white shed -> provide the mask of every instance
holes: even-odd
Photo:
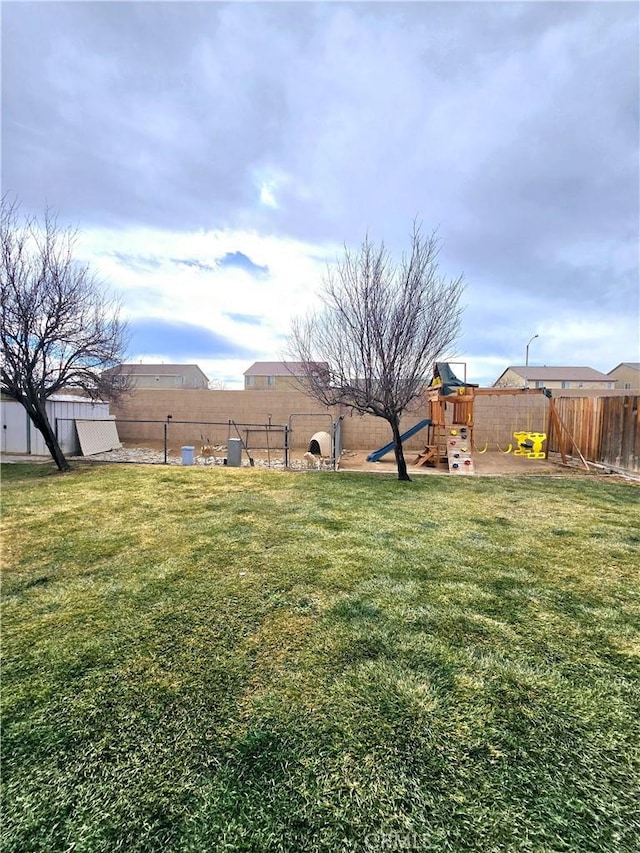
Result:
[[[89,421],[95,422],[96,430],[104,436],[90,452],[99,452],[120,446],[115,425],[115,416],[110,415],[108,403],[71,395],[53,395],[46,403],[47,413],[64,455],[77,455],[81,453],[81,440],[78,434],[78,423]],[[1,453],[20,453],[38,455],[48,455],[49,453],[41,433],[31,422],[23,406],[15,401],[3,398],[1,402]]]

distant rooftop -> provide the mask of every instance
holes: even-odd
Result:
[[[160,364],[140,363],[126,363],[104,371],[105,374],[126,372],[129,375],[135,376],[158,375],[174,375],[186,369],[198,371],[208,382],[208,378],[197,364],[187,364],[165,363]]]
[[[607,375],[589,367],[564,366],[556,366],[552,367],[529,365],[527,366],[511,366],[506,369],[512,371],[520,375],[524,378],[526,376],[529,381],[557,381],[561,380],[574,381],[607,381],[611,378]]]
[[[255,363],[244,372],[243,376],[305,376],[305,371],[306,363],[297,361],[260,361]],[[316,367],[327,367],[326,363],[317,363]]]
[[[634,369],[640,371],[640,362],[624,362],[619,364],[608,373],[611,373],[621,367],[629,368]]]

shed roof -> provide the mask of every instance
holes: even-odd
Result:
[[[105,405],[108,401],[77,395],[79,394],[69,394],[60,393],[49,396],[46,402],[65,402],[81,404],[84,403],[94,405]],[[15,402],[17,406],[22,404],[5,394],[1,395],[3,403]]]
[[[61,393],[50,396],[47,400],[54,402],[88,403],[94,405],[102,405],[108,402],[108,401],[72,394],[65,394]]]

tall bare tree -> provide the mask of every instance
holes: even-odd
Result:
[[[419,224],[414,222],[409,251],[395,264],[384,245],[375,246],[367,236],[356,253],[345,248],[344,258],[328,271],[319,294],[320,309],[294,321],[288,347],[290,354],[305,365],[305,386],[310,395],[327,406],[342,405],[361,414],[369,414],[385,419],[391,427],[399,480],[409,480],[401,439],[400,422],[403,412],[422,395],[431,377],[434,363],[448,353],[459,333],[463,278],[447,279],[439,273],[438,257],[440,245],[435,233],[424,238]]]
[[[128,341],[126,325],[120,318],[120,308],[117,300],[106,295],[93,273],[74,257],[78,234],[75,230],[59,226],[55,215],[48,209],[42,220],[20,217],[17,202],[2,198],[0,214],[0,291],[2,310],[0,326],[0,384],[2,393],[22,404],[32,422],[41,433],[59,470],[68,470],[69,466],[50,423],[46,409],[46,399],[65,389],[79,389],[94,399],[113,397],[124,389],[101,375],[103,370],[122,361]]]

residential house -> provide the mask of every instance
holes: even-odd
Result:
[[[552,367],[527,365],[529,366],[511,366],[506,369],[492,386],[498,388],[531,388],[566,389],[614,389],[615,381],[608,375],[588,367]]]
[[[305,362],[298,362],[276,361],[272,362],[256,362],[244,372],[244,390],[284,390],[293,388],[300,389],[305,383]],[[318,369],[327,365],[318,363]]]
[[[175,390],[180,389],[208,389],[210,380],[196,364],[141,364],[122,364],[105,371],[103,375],[114,377],[116,383],[121,376],[123,385],[127,380],[131,388],[148,389]]]
[[[608,376],[615,381],[614,387],[617,389],[635,391],[640,391],[640,363],[636,362],[628,362],[626,363],[621,363],[609,372]]]

